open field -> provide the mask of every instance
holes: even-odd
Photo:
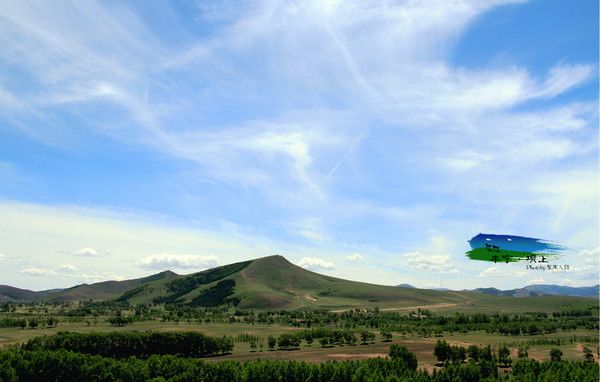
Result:
[[[550,359],[550,350],[559,348],[565,360],[584,360],[584,349],[591,349],[594,362],[598,362],[598,300],[592,298],[556,296],[508,297],[465,291],[437,291],[359,283],[318,274],[297,267],[278,255],[245,262],[232,264],[184,276],[164,272],[141,279],[83,285],[48,294],[28,302],[11,302],[0,305],[0,348],[6,356],[22,357],[35,343],[42,344],[35,356],[43,360],[46,349],[60,358],[64,349],[80,354],[93,354],[116,359],[137,355],[142,363],[152,354],[173,355],[182,362],[198,362],[194,357],[204,357],[206,368],[252,367],[252,360],[268,360],[272,364],[286,364],[286,360],[308,362],[302,367],[329,367],[326,361],[363,360],[388,357],[391,345],[398,345],[415,360],[412,365],[428,371],[453,368],[442,367],[433,351],[442,339],[451,353],[453,366],[475,367],[471,361],[494,362],[503,372],[510,372],[510,363],[499,355],[509,352],[513,361],[526,349],[531,360],[544,361]],[[225,344],[208,352],[182,351],[189,343],[188,338],[209,338],[206,342]],[[27,343],[37,337],[55,335],[60,332],[92,333],[105,335],[81,336],[68,334]],[[488,360],[465,354],[470,345],[475,345],[474,353],[487,351]],[[159,335],[166,332],[193,332],[205,335]],[[173,347],[155,338],[180,339]],[[395,363],[379,359],[359,364]],[[155,341],[141,345],[140,337]],[[25,343],[26,352],[21,352],[16,348]],[[132,360],[131,368],[142,367]],[[54,348],[47,343],[62,343]]]
[[[445,332],[442,336],[422,338],[417,335],[402,335],[394,333],[391,342],[384,342],[378,330],[371,330],[376,334],[375,341],[366,345],[323,347],[316,342],[309,346],[303,341],[299,350],[269,350],[266,343],[267,337],[271,335],[276,337],[284,333],[291,333],[303,329],[283,325],[235,323],[212,323],[202,324],[182,322],[178,323],[153,321],[145,322],[135,322],[125,327],[113,327],[104,322],[100,321],[89,325],[82,323],[60,323],[57,327],[32,329],[10,328],[0,328],[0,347],[22,343],[34,337],[55,334],[60,331],[69,331],[85,333],[115,331],[156,331],[161,332],[184,331],[197,331],[210,336],[230,336],[234,338],[242,333],[258,337],[256,352],[251,349],[249,342],[236,341],[232,354],[206,359],[213,363],[225,360],[280,359],[314,362],[321,362],[329,360],[364,359],[374,357],[386,357],[391,344],[402,344],[417,355],[419,367],[431,370],[437,363],[432,351],[437,341],[442,339],[453,345],[465,346],[474,345],[484,346],[488,344],[495,348],[504,343],[508,343],[514,358],[516,358],[517,343],[525,343],[530,340],[544,338],[560,338],[567,339],[573,337],[593,339],[558,346],[542,345],[529,345],[529,356],[540,361],[549,359],[549,350],[556,346],[564,352],[564,359],[583,359],[583,347],[588,347],[596,353],[599,343],[592,340],[599,337],[597,331],[581,329],[536,336],[523,335],[519,336],[505,336],[495,333],[488,333],[481,331],[449,334]]]

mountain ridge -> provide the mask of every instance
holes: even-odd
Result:
[[[586,297],[599,297],[600,284],[586,287],[576,287],[564,286],[553,284],[534,284],[519,288],[506,290],[502,290],[495,288],[477,288],[470,291],[488,294],[498,296],[522,297],[545,296],[563,296]]]
[[[221,266],[190,274],[179,275],[171,271],[165,271],[136,279],[117,281],[112,280],[95,283],[77,285],[67,289],[36,292],[9,287],[4,288],[11,293],[0,294],[0,302],[15,301],[53,302],[96,301],[110,301],[128,303],[132,305],[147,304],[180,305],[184,307],[207,307],[228,306],[240,309],[330,309],[363,308],[367,306],[392,307],[396,309],[472,306],[476,302],[492,308],[502,301],[512,300],[511,295],[494,288],[483,288],[471,291],[434,290],[417,288],[379,285],[347,280],[321,274],[301,268],[279,255],[274,255]]]

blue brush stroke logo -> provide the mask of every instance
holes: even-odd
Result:
[[[543,263],[549,258],[554,258],[566,250],[566,248],[560,245],[547,240],[542,239],[511,235],[501,235],[480,233],[472,238],[469,242],[471,250],[466,253],[469,258],[476,260],[499,262],[512,262],[524,260],[537,261],[539,257]]]

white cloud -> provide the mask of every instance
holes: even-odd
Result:
[[[29,267],[22,270],[21,269],[21,273],[26,275],[33,276],[45,276],[43,277],[51,276],[55,276],[56,272],[50,269],[34,267]]]
[[[521,228],[526,220],[527,228],[571,241],[583,248],[598,242],[598,172],[595,164],[575,175],[568,169],[597,161],[597,102],[544,102],[588,82],[595,66],[575,63],[557,64],[546,73],[532,73],[528,67],[510,66],[480,69],[453,66],[449,52],[474,19],[492,8],[512,1],[475,1],[427,1],[386,3],[366,1],[281,3],[261,2],[234,10],[224,5],[201,5],[201,19],[220,20],[219,33],[188,37],[188,31],[172,30],[175,42],[164,40],[131,5],[86,2],[56,4],[16,2],[5,5],[0,15],[0,61],[18,68],[31,84],[23,89],[11,82],[0,84],[0,107],[8,125],[50,144],[73,143],[73,147],[88,147],[76,141],[106,133],[113,140],[165,153],[195,170],[190,178],[221,182],[254,200],[253,190],[286,211],[276,214],[292,221],[315,215],[315,224],[293,230],[313,241],[312,245],[326,245],[327,238],[361,240],[360,234],[335,229],[350,219],[377,219],[382,228],[418,237],[428,230],[451,225]],[[57,233],[56,239],[40,238],[57,252],[57,237],[70,239],[70,249],[82,244],[65,229],[50,226],[53,218],[88,238],[82,243],[97,248],[114,248],[134,259],[163,251],[167,253],[233,253],[238,257],[265,253],[268,239],[248,240],[205,231],[199,239],[190,234],[128,226],[124,233],[99,223],[106,230],[98,230],[88,219],[80,229],[55,211],[51,217],[36,213],[33,230]],[[422,249],[410,269],[442,271],[457,249],[447,250]],[[400,198],[381,207],[378,191],[397,186],[392,179],[407,179]],[[100,254],[114,266],[121,258],[92,249],[84,259],[101,268]],[[115,119],[103,124],[87,107]],[[67,114],[77,131],[56,120]],[[416,192],[428,198],[411,203]],[[14,253],[26,257],[32,252],[19,249]],[[186,182],[186,197],[195,197]],[[168,18],[173,9],[160,13]],[[43,244],[35,249],[44,254]]]
[[[492,160],[494,158],[489,153],[477,152],[470,150],[465,150],[465,151],[443,159],[440,162],[440,166],[445,167],[451,171],[462,172],[475,168],[483,164],[488,161]]]
[[[81,248],[70,253],[75,256],[90,257],[99,257],[106,256],[95,249],[87,247],[88,248]]]
[[[596,247],[596,248],[589,250],[587,249],[579,251],[576,255],[578,257],[584,259],[586,263],[591,264],[596,263],[596,264],[600,262],[600,247]]]
[[[58,272],[62,274],[71,275],[78,271],[78,268],[75,266],[71,264],[63,264],[58,268]]]
[[[126,277],[122,275],[111,272],[93,272],[89,273],[83,273],[80,277],[87,282],[96,283],[94,282],[110,281],[114,280],[115,281],[121,281],[126,279]]]
[[[449,253],[451,253],[456,245],[444,235],[435,235],[429,238],[429,243],[424,250],[405,253],[400,256],[404,265],[413,270],[430,272],[438,274],[458,274],[462,273],[457,268],[455,263]]]
[[[112,6],[100,3],[46,8],[28,5],[7,7],[3,15],[8,33],[2,53],[17,60],[38,79],[38,84],[54,103],[88,102],[99,99],[109,99],[128,113],[135,124],[127,124],[128,130],[109,129],[111,136],[151,147],[197,163],[203,168],[203,175],[224,181],[249,184],[277,199],[304,198],[318,201],[328,197],[321,181],[331,172],[330,155],[343,152],[361,139],[364,124],[357,116],[387,121],[393,126],[425,125],[438,128],[440,122],[449,126],[475,125],[486,130],[489,115],[476,122],[469,120],[487,110],[500,110],[536,96],[552,96],[564,92],[589,78],[591,68],[586,65],[560,65],[553,68],[545,82],[539,85],[523,68],[474,71],[449,67],[444,61],[445,54],[472,20],[493,7],[515,1],[476,2],[429,2],[386,4],[359,1],[338,3],[305,2],[292,6],[261,2],[243,12],[228,12],[220,34],[208,39],[199,39],[196,46],[165,46],[136,12],[114,12]],[[268,96],[279,98],[284,86],[289,98],[306,105],[306,94],[327,112],[320,111],[295,109],[283,116],[268,116],[260,120],[224,126],[215,131],[191,118],[165,118],[164,110],[191,111],[195,116],[198,105],[213,104],[218,96],[230,101],[232,92],[242,101],[252,101],[257,87]],[[167,75],[174,71],[200,81],[208,92],[191,91],[186,87],[173,89]],[[460,171],[477,167],[481,158],[445,156],[445,165]],[[43,116],[48,100],[26,99]],[[337,100],[342,93],[346,108],[328,107],[332,93]],[[264,70],[248,73],[247,60],[256,60]],[[577,148],[564,143],[557,149],[560,156]],[[147,97],[153,90],[173,97]],[[79,22],[64,25],[65,17]],[[303,60],[307,51],[314,60]],[[190,98],[186,104],[178,100]]]
[[[304,237],[312,241],[317,242],[321,242],[325,240],[326,236],[318,232],[311,230],[307,229],[299,231],[301,232],[299,233]]]
[[[48,277],[54,280],[58,279],[69,280],[69,287],[75,281],[80,280],[86,282],[98,282],[112,280],[119,281],[127,279],[122,275],[116,274],[112,272],[85,272],[79,273],[79,268],[70,264],[63,264],[55,269],[51,268],[29,267],[21,270],[21,274],[39,277]]]
[[[96,99],[109,99],[117,102],[125,99],[125,93],[112,84],[100,81],[95,83],[76,85],[68,92],[52,95],[51,101],[54,103],[66,103],[87,102]]]
[[[499,267],[495,266],[489,267],[480,272],[477,277],[487,279],[486,281],[491,284],[495,282],[494,278],[498,279],[502,278],[502,282],[506,282],[508,280],[515,281],[520,283],[522,278],[528,275],[531,275],[531,271],[526,270],[524,263],[511,263],[509,264],[503,264]]]
[[[496,267],[489,267],[485,269],[477,276],[483,278],[504,277],[508,276],[508,272],[500,270]]]
[[[551,68],[547,79],[535,95],[543,97],[553,97],[581,84],[592,77],[594,73],[594,67],[591,65],[559,65]]]
[[[211,255],[200,256],[200,255],[171,254],[167,253],[161,253],[163,254],[154,255],[144,258],[136,262],[136,266],[146,269],[165,270],[173,268],[180,269],[192,269],[201,270],[218,266],[219,260],[217,256]]]
[[[322,270],[331,270],[335,269],[334,263],[319,258],[311,257],[303,257],[296,263],[301,267],[311,270],[315,271]]]
[[[546,281],[542,278],[536,278],[538,279],[533,279],[526,281],[526,285],[538,284],[542,284]]]
[[[418,251],[403,254],[401,257],[404,258],[404,264],[414,270],[431,272],[439,274],[460,274],[459,270],[452,264],[450,255],[434,255],[424,254]]]
[[[346,259],[351,262],[356,262],[361,261],[365,258],[359,253],[354,253],[356,254],[348,255],[347,254]]]

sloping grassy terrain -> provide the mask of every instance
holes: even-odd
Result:
[[[108,281],[90,284],[83,284],[79,285],[47,295],[39,299],[40,301],[55,302],[67,301],[92,300],[99,301],[116,299],[124,293],[145,284],[157,281],[164,281],[173,279],[179,276],[171,271],[165,271],[157,274],[137,279],[118,281]]]
[[[464,302],[465,298],[450,293],[376,285],[345,280],[315,273],[292,264],[280,256],[272,256],[253,261],[250,265],[234,277],[237,283],[236,292],[240,299],[240,307],[273,309],[284,308],[326,308],[331,309],[347,307],[379,306],[394,305],[405,306],[454,302]]]
[[[588,298],[557,296],[547,296],[516,298],[465,291],[441,291],[378,285],[351,281],[328,276],[306,270],[291,263],[281,256],[271,256],[253,260],[231,264],[188,275],[178,275],[168,271],[140,279],[121,281],[110,281],[93,284],[85,284],[48,295],[43,301],[70,301],[91,299],[99,301],[114,300],[139,304],[178,304],[191,307],[231,306],[240,309],[270,310],[285,309],[317,309],[340,310],[373,307],[389,310],[411,311],[420,308],[434,311],[493,312],[551,311],[585,308],[598,302]]]
[[[60,291],[60,289],[56,289],[40,291],[33,291],[31,290],[18,288],[6,285],[0,285],[0,303],[15,301],[29,301],[46,296],[46,295]]]
[[[179,276],[172,280],[161,280],[145,284],[137,289],[127,300],[133,303],[179,303],[191,306],[217,306],[219,301],[223,304],[229,304],[244,309],[282,309],[321,308],[332,309],[355,308],[370,306],[394,306],[403,307],[448,304],[462,304],[468,302],[470,298],[461,292],[445,292],[384,286],[344,280],[308,271],[291,263],[281,256],[270,256],[254,260],[220,267],[186,276]]]

